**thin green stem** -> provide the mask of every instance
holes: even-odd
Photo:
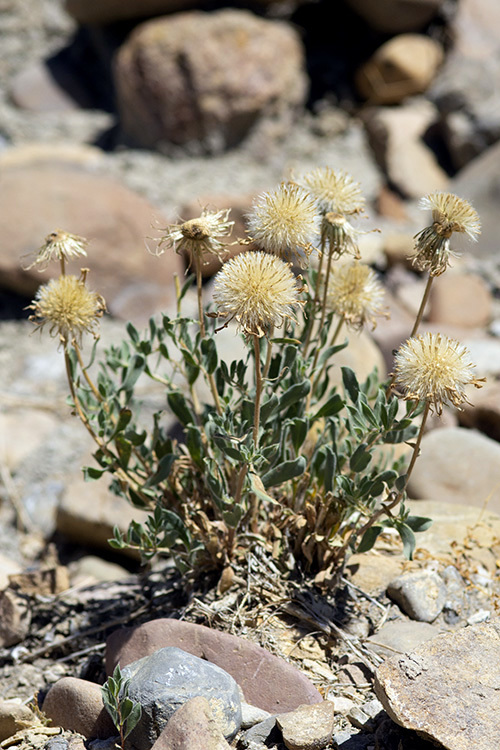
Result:
[[[203,306],[202,278],[201,263],[201,258],[195,253],[193,257],[196,271],[197,293],[198,311],[200,332],[202,340],[206,336],[205,321]]]
[[[269,336],[267,339],[267,347],[265,364],[263,369],[262,376],[264,381],[268,376],[269,371],[271,363],[272,351],[272,347],[273,347],[271,338],[274,334],[274,325],[269,332]]]
[[[255,395],[254,414],[253,438],[255,450],[257,449],[260,424],[260,408],[262,388],[262,374],[260,354],[260,340],[257,335],[253,335],[253,339],[255,356],[255,387],[256,391]]]

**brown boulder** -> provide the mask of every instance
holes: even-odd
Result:
[[[180,147],[196,152],[217,153],[240,142],[263,118],[288,127],[295,112],[304,105],[307,86],[302,45],[296,32],[287,24],[257,17],[246,11],[226,9],[211,13],[195,11],[152,20],[139,25],[118,52],[114,71],[118,104],[123,129],[132,140],[142,146],[163,148]]]
[[[111,314],[141,323],[160,310],[166,308],[174,299],[173,273],[183,271],[180,258],[173,253],[160,259],[148,253],[145,243],[155,219],[160,221],[160,212],[145,199],[106,175],[94,173],[68,163],[37,162],[3,169],[0,175],[0,225],[3,241],[0,250],[0,274],[4,285],[25,296],[32,296],[40,284],[59,271],[56,263],[43,272],[25,269],[48,234],[58,228],[89,238],[88,257],[70,265],[70,272],[78,274],[81,266],[90,268],[88,286],[104,295]]]
[[[254,643],[230,634],[221,632],[200,625],[166,618],[151,621],[139,626],[117,630],[108,637],[106,647],[106,670],[110,675],[118,663],[123,667],[164,647],[174,646],[198,657],[206,659],[230,674],[240,686],[247,702],[272,713],[291,711],[303,703],[315,704],[322,701],[322,697],[308,678],[287,662]]]
[[[87,739],[92,738],[106,739],[118,733],[108,713],[103,705],[100,687],[92,682],[72,677],[63,677],[52,686],[45,697],[42,707],[43,713],[51,720],[52,725],[83,734]]]

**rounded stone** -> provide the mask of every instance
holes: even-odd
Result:
[[[44,713],[51,721],[53,726],[57,726],[82,734],[88,739],[105,739],[115,736],[117,732],[109,715],[103,705],[100,687],[96,684],[75,677],[63,677],[50,688],[43,702],[42,709]]]
[[[292,117],[304,105],[307,87],[303,50],[299,37],[292,27],[282,22],[263,19],[241,10],[227,9],[211,13],[195,11],[154,19],[138,26],[118,52],[114,71],[118,104],[123,130],[133,141],[142,146],[164,149],[180,147],[196,152],[217,153],[237,144],[264,118],[289,125]]]
[[[432,82],[443,60],[444,54],[441,45],[429,37],[417,34],[401,34],[391,39],[378,48],[371,58],[357,71],[355,82],[360,95],[374,104],[395,104],[410,96],[423,93]]]

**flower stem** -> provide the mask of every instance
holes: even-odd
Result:
[[[253,339],[255,356],[255,386],[256,392],[255,396],[254,415],[253,438],[255,450],[257,448],[260,424],[260,407],[262,387],[262,375],[260,353],[260,340],[257,335],[253,335]]]
[[[419,309],[410,337],[415,336],[422,320],[425,309],[429,296],[431,287],[434,277],[429,274],[426,285]]]

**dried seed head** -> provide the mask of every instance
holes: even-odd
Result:
[[[360,255],[356,237],[363,232],[354,228],[343,215],[330,212],[324,215],[321,228],[322,240],[323,246],[328,246],[328,251],[332,256],[337,258],[346,253],[350,253],[359,259]]]
[[[442,274],[449,264],[449,258],[454,255],[450,247],[450,239],[453,233],[460,233],[468,235],[470,239],[476,241],[481,229],[480,219],[477,213],[467,201],[449,193],[437,192],[420,199],[419,208],[432,210],[433,223],[425,228],[415,235],[415,252],[413,256],[413,265],[419,270],[428,270],[431,276],[436,276]]]
[[[87,255],[86,248],[88,244],[88,240],[82,237],[58,229],[52,232],[45,238],[44,243],[36,254],[36,256],[32,263],[25,268],[28,270],[34,267],[39,267],[39,270],[44,270],[51,260],[59,260],[67,261],[73,258]]]
[[[225,256],[227,245],[220,239],[226,237],[231,233],[234,222],[228,220],[230,209],[215,212],[203,209],[201,216],[179,224],[172,224],[161,230],[164,234],[157,243],[156,256],[164,253],[166,249],[173,249],[179,254],[186,253],[189,258],[196,257],[202,262],[208,262],[207,255],[214,255],[221,259]]]
[[[427,401],[438,414],[442,413],[443,404],[453,404],[458,409],[463,402],[469,403],[465,393],[465,386],[470,385],[480,388],[485,378],[475,378],[471,371],[475,367],[470,361],[468,350],[457,341],[444,335],[428,333],[410,338],[399,349],[395,357],[395,385],[402,390],[405,400]]]
[[[342,171],[335,171],[328,167],[316,169],[302,176],[297,182],[306,188],[317,202],[321,213],[324,215],[328,213],[347,215],[357,214],[364,210],[365,203],[360,186],[350,175]]]
[[[63,275],[40,287],[33,302],[28,308],[34,311],[30,318],[41,330],[47,323],[51,337],[58,335],[64,343],[74,341],[80,344],[83,333],[88,332],[97,338],[98,321],[106,310],[106,305],[102,296],[87,289],[83,280],[71,275]]]
[[[240,254],[225,263],[215,277],[213,297],[218,309],[218,315],[227,318],[226,326],[233,318],[237,321],[241,330],[246,334],[261,336],[268,334],[271,328],[283,326],[287,319],[296,320],[295,309],[301,303],[298,297],[301,287],[299,282],[292,272],[289,264],[277,257],[260,251],[249,251]]]
[[[248,215],[248,233],[254,244],[260,249],[278,256],[288,261],[295,262],[302,266],[306,264],[307,258],[314,248],[314,243],[318,240],[320,221],[316,204],[305,190],[295,183],[283,183],[275,191],[262,194],[255,201]]]
[[[345,320],[348,325],[354,329],[359,330],[367,323],[376,328],[376,316],[388,316],[387,310],[383,307],[384,295],[384,290],[374,271],[367,265],[355,261],[351,263],[336,264],[332,267],[328,285],[326,302],[328,307]]]

